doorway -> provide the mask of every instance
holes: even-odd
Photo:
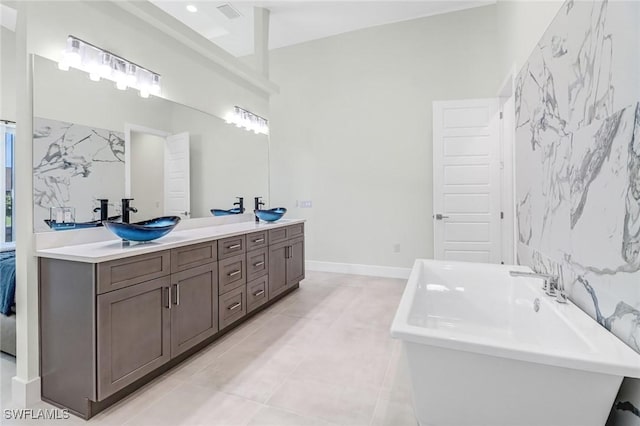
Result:
[[[508,128],[513,123],[511,114],[507,119],[511,124],[505,123],[505,108],[513,107],[513,102],[505,102],[498,98],[434,101],[433,108],[433,203],[434,259],[490,263],[513,263],[513,248],[512,201],[509,195],[513,191],[512,166],[512,140],[507,139],[510,134]]]
[[[132,217],[137,221],[171,215],[186,218],[190,218],[190,164],[189,133],[185,132],[173,135],[164,131],[131,124],[126,124],[125,129],[125,197],[133,199],[132,205],[137,209],[137,213],[132,213]]]

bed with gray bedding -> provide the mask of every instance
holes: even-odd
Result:
[[[15,286],[16,282],[15,277],[15,251],[12,250],[0,252],[0,351],[10,354],[15,356],[16,348],[16,333],[15,310]]]

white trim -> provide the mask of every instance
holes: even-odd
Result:
[[[19,408],[28,408],[41,401],[41,380],[39,376],[28,381],[26,381],[15,375],[12,379],[12,402]]]
[[[137,132],[154,135],[166,139],[171,133],[164,131],[155,129],[135,124],[125,123],[124,127],[125,147],[125,198],[131,198],[131,132]]]
[[[307,260],[305,264],[307,270],[311,271],[340,273],[347,274],[373,276],[392,278],[396,278],[407,279],[411,272],[411,268],[406,268],[386,266],[339,263],[319,261]]]

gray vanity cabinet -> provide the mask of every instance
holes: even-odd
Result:
[[[248,317],[296,288],[304,276],[304,226],[300,224],[264,229],[221,239],[189,244],[180,247],[95,263],[43,257],[39,259],[40,368],[43,400],[69,409],[74,413],[88,419],[194,353]]]
[[[270,299],[282,293],[295,285],[304,278],[304,237],[298,237],[269,246],[269,299]]]
[[[101,400],[148,374],[169,361],[171,357],[170,336],[170,308],[169,299],[170,277],[166,276],[160,278],[106,293],[97,296],[97,348],[98,400]]]
[[[190,269],[171,275],[171,356],[175,357],[215,334],[218,330],[218,278],[217,263],[213,262],[202,266]]]

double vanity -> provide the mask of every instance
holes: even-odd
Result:
[[[40,336],[42,399],[70,410],[81,417],[89,418],[201,349],[254,314],[297,288],[305,275],[304,254],[304,220],[283,220],[275,223],[244,222],[176,231],[156,242],[128,247],[115,240],[38,250],[40,274]]]

